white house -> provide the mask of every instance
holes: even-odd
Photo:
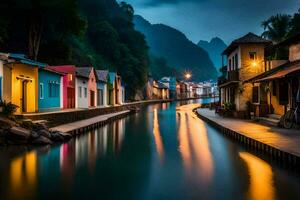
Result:
[[[88,94],[88,83],[89,79],[88,78],[77,75],[76,74],[75,84],[76,88],[75,93],[76,98],[75,103],[76,108],[87,108],[89,107]]]

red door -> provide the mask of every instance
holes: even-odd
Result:
[[[68,88],[67,91],[67,108],[75,108],[75,89],[73,88]]]
[[[95,92],[94,91],[90,91],[90,106],[93,107],[95,106],[95,102],[94,104],[95,100]]]

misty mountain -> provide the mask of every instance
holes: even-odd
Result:
[[[162,57],[166,59],[169,66],[173,67],[177,72],[182,74],[186,70],[192,71],[193,76],[193,80],[198,81],[213,79],[217,79],[217,71],[208,55],[206,51],[189,40],[187,38],[184,34],[177,30],[171,27],[167,26],[163,24],[152,24],[140,16],[135,16],[134,20],[135,28],[146,36],[146,40],[150,48],[150,53],[158,57]],[[152,73],[156,73],[154,70]]]
[[[210,57],[210,58],[214,64],[215,68],[219,70],[222,66],[221,67],[222,63],[221,54],[227,47],[227,46],[223,40],[217,37],[216,37],[212,39],[211,40],[210,42],[202,40],[199,41],[198,46],[202,48],[207,51]]]

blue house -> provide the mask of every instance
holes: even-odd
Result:
[[[97,106],[106,106],[109,104],[107,103],[108,97],[108,87],[107,83],[109,80],[109,71],[105,70],[96,70],[97,82]]]
[[[38,74],[38,83],[39,81],[38,88],[38,110],[41,112],[45,111],[58,110],[62,108],[62,78],[64,74],[60,72],[46,68],[40,68]]]

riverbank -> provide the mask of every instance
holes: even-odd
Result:
[[[176,99],[156,100],[148,100],[126,103],[119,105],[114,106],[85,109],[74,109],[55,111],[51,112],[33,113],[18,115],[16,117],[30,120],[35,121],[43,121],[51,128],[59,126],[65,124],[83,120],[88,119],[102,115],[112,114],[113,113],[122,112],[128,110],[135,110],[143,106],[151,104],[160,103],[164,103],[176,101],[181,101],[197,99],[198,98],[190,98],[186,99],[180,99],[174,100]]]
[[[250,120],[245,120],[229,118],[224,118],[220,116],[215,114],[214,110],[205,109],[201,108],[195,108],[194,111],[198,117],[212,125],[218,129],[224,134],[236,140],[240,143],[246,146],[258,151],[266,154],[272,158],[276,159],[281,162],[283,162],[292,166],[300,166],[300,137],[299,130],[289,130],[281,128],[269,126],[268,125],[256,123]]]

